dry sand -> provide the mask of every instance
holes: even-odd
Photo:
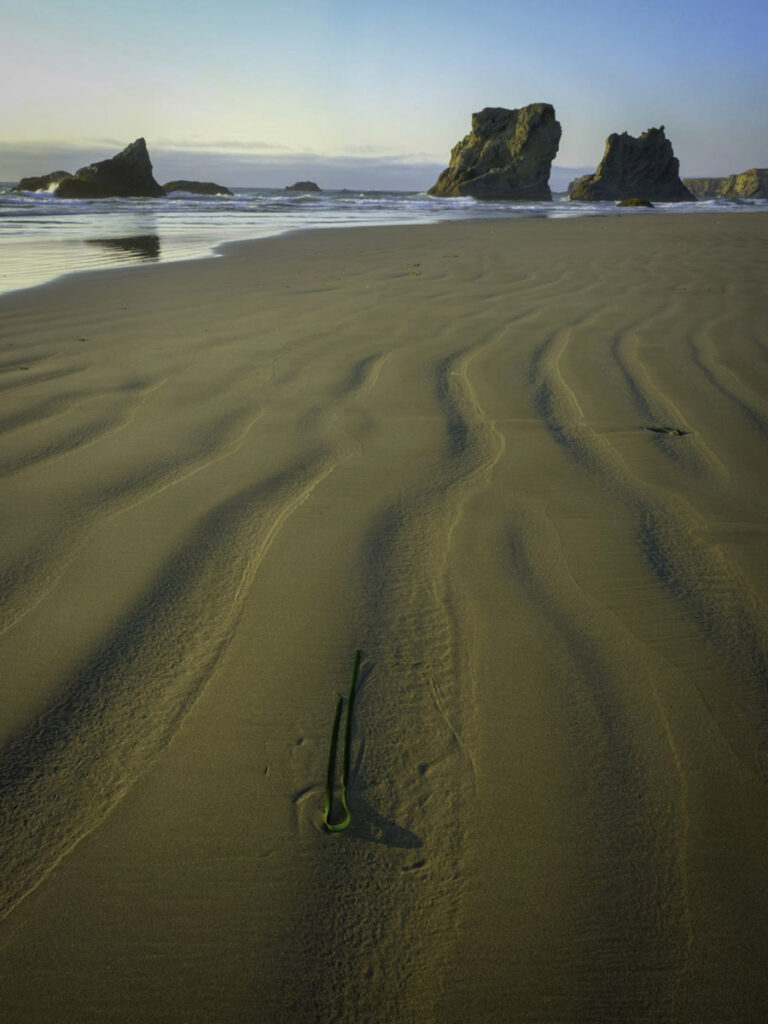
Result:
[[[230,247],[222,259],[80,275],[0,299],[0,652],[0,1013],[7,1024],[127,1024],[581,1022],[765,1022],[768,1006],[768,216],[726,214],[458,224],[314,232]],[[364,659],[354,721],[350,830],[331,837],[320,828],[326,763],[337,692],[345,692],[356,647]]]

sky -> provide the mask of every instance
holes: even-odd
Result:
[[[663,123],[685,176],[722,175],[768,164],[768,2],[745,0],[730,9],[720,1],[630,0],[538,0],[537,4],[495,0],[388,0],[384,4],[361,0],[205,0],[37,0],[29,4],[0,0],[0,180],[77,167],[113,155],[140,135],[146,139],[158,181],[184,177],[237,185],[281,186],[307,176],[327,188],[427,188],[447,163],[452,146],[469,131],[472,112],[487,106],[521,107],[533,102],[551,102],[564,131],[556,161],[562,176],[596,167],[609,134],[618,130],[634,135]]]

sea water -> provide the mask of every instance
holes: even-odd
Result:
[[[0,293],[41,284],[64,274],[119,265],[181,260],[216,255],[216,248],[226,242],[267,237],[297,229],[427,223],[445,220],[536,217],[623,216],[674,213],[740,211],[768,208],[768,200],[742,201],[715,200],[692,203],[657,204],[652,210],[619,208],[613,203],[570,202],[566,195],[555,194],[550,202],[502,201],[433,197],[424,192],[328,191],[306,193],[264,188],[236,188],[233,195],[204,196],[178,192],[161,198],[60,199],[49,192],[12,192],[13,183],[0,183]]]

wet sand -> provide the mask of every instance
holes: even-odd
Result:
[[[628,216],[562,221],[503,221],[312,232],[230,246],[219,259],[82,274],[0,299],[0,1006],[13,1024],[315,1022],[395,1024],[481,1022],[762,1022],[768,1015],[768,223],[764,214]],[[358,648],[364,653],[353,724],[349,830],[329,836],[321,822],[332,714]]]

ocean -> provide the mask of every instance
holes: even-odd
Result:
[[[233,196],[201,196],[182,192],[156,199],[62,200],[47,192],[12,193],[13,183],[0,183],[0,293],[38,285],[66,274],[120,265],[183,260],[216,255],[217,246],[233,241],[261,238],[299,229],[400,224],[423,224],[444,220],[505,218],[662,215],[668,213],[743,211],[768,208],[768,200],[741,201],[717,200],[656,205],[653,210],[621,209],[612,203],[571,203],[565,194],[555,194],[550,202],[480,201],[469,198],[436,198],[423,192],[333,191],[302,193],[266,188],[236,188]]]

